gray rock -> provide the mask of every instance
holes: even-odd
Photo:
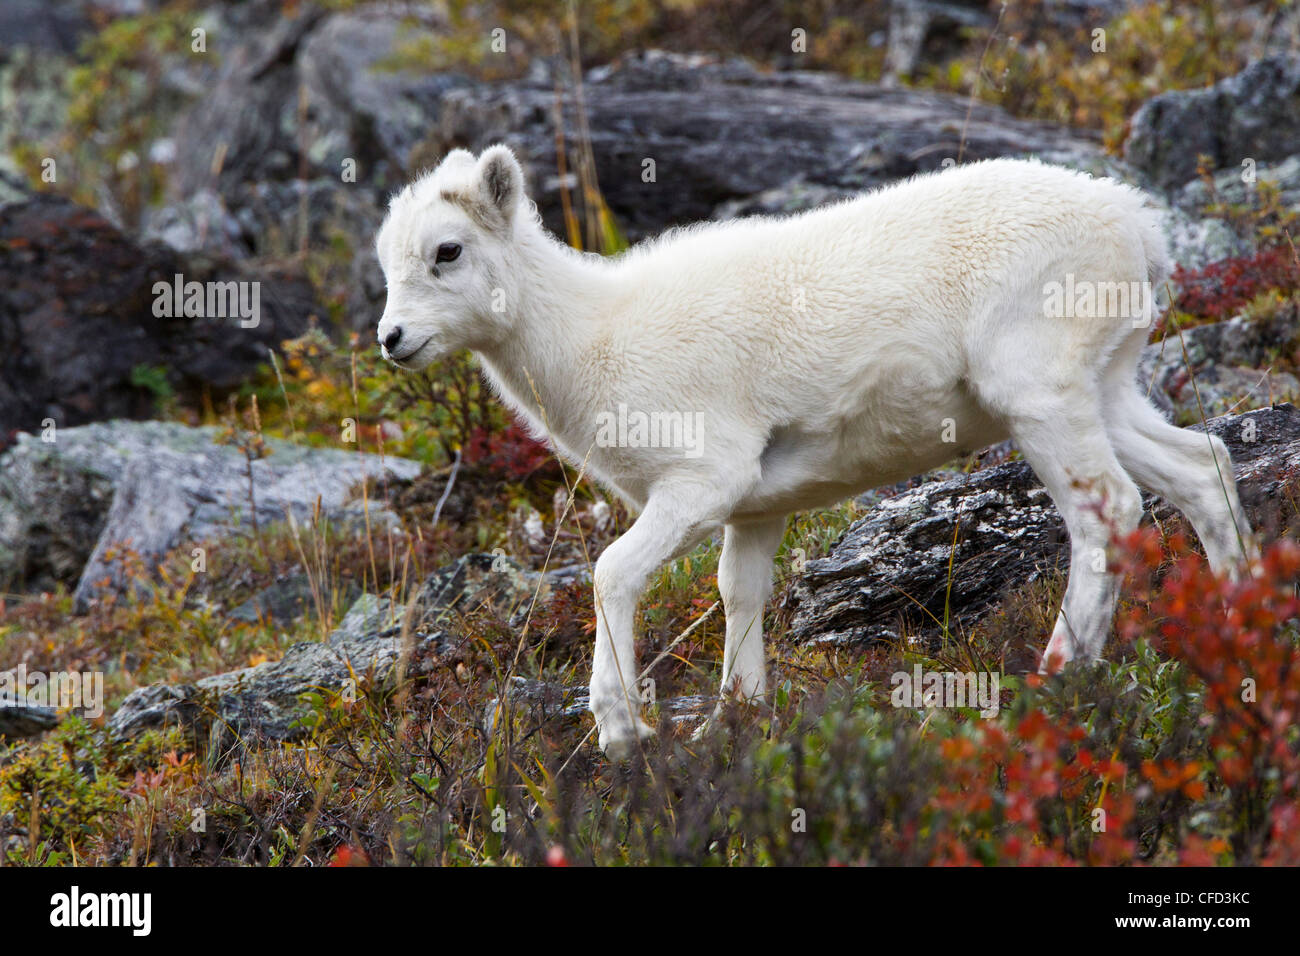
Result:
[[[531,724],[541,726],[555,721],[573,723],[582,722],[589,710],[589,689],[585,686],[559,684],[515,675],[505,687],[504,703],[506,707],[525,712]],[[674,724],[693,721],[705,717],[717,702],[719,698],[700,695],[690,695],[663,699],[656,702],[659,709],[667,714]],[[497,726],[504,697],[494,697],[485,704],[482,727],[489,736]]]
[[[928,43],[936,34],[959,35],[967,30],[991,27],[994,19],[985,0],[891,0],[888,25],[888,42],[884,71],[892,78],[910,78],[922,61],[922,55]]]
[[[57,445],[19,438],[23,451],[12,450],[0,458],[0,590],[53,591],[58,584],[76,582],[104,526],[113,497],[114,482],[87,458],[72,458],[62,455]]]
[[[587,73],[584,94],[596,171],[603,196],[626,233],[634,240],[672,225],[708,218],[721,205],[783,186],[799,177],[812,188],[854,191],[941,166],[946,159],[1032,154],[1083,163],[1102,155],[1092,136],[1045,124],[1014,119],[996,108],[976,102],[967,121],[968,98],[906,89],[890,89],[824,74],[799,72],[763,73],[741,61],[720,62],[653,51],[629,56]],[[439,131],[430,144],[434,156],[455,145],[479,149],[498,140],[515,147],[530,172],[532,194],[548,226],[563,235],[555,124],[554,83],[542,78],[495,86],[474,86],[449,92],[443,99]],[[570,96],[563,123],[571,154],[580,138]],[[645,159],[655,160],[654,182],[643,179]]]
[[[306,574],[297,574],[275,582],[230,611],[228,615],[230,619],[248,623],[269,622],[279,625],[291,623],[314,609],[316,597],[311,579]],[[361,596],[359,587],[351,580],[339,583],[337,590],[329,583],[324,584],[320,599],[331,608],[339,597],[351,603]]]
[[[1211,263],[1250,252],[1251,244],[1237,234],[1227,222],[1219,218],[1199,216],[1199,212],[1190,212],[1186,209],[1153,196],[1152,203],[1160,211],[1162,227],[1172,260],[1186,269],[1199,269]]]
[[[8,589],[30,583],[47,586],[50,580],[77,581],[75,595],[81,608],[101,593],[105,578],[114,589],[123,585],[121,561],[110,559],[110,551],[125,544],[145,558],[147,564],[184,542],[194,545],[234,534],[250,534],[249,467],[238,448],[217,443],[218,428],[191,428],[176,423],[120,421],[58,430],[53,445],[25,433],[0,460],[0,578]],[[292,519],[308,524],[318,498],[325,518],[331,522],[365,524],[361,504],[348,502],[351,489],[367,477],[413,478],[421,470],[418,462],[334,449],[309,448],[270,438],[268,456],[250,465],[257,520],[263,524]],[[380,527],[396,519],[384,510],[371,508],[370,525]]]
[[[57,710],[51,707],[21,703],[7,697],[0,697],[0,739],[11,740],[37,736],[57,726],[59,719]]]
[[[340,694],[358,690],[351,682],[356,678],[368,678],[375,687],[391,686],[399,660],[405,657],[405,674],[418,675],[436,654],[446,652],[460,639],[455,619],[486,602],[507,613],[530,600],[535,586],[523,568],[506,557],[470,554],[428,576],[409,607],[374,595],[362,595],[325,642],[305,642],[292,646],[281,660],[205,678],[188,685],[149,685],[130,694],[109,720],[109,733],[116,739],[130,738],[146,730],[178,725],[208,738],[213,751],[224,752],[235,742],[246,738],[297,739],[310,729],[304,721],[312,712],[303,695],[314,693]]]
[[[1210,157],[1212,169],[1240,169],[1243,161],[1252,158],[1258,165],[1281,161],[1295,154],[1300,140],[1300,54],[1273,55],[1254,62],[1240,73],[1207,88],[1164,93],[1146,102],[1134,116],[1124,150],[1125,158],[1161,189],[1172,191],[1195,179],[1199,154]]]
[[[377,171],[389,170],[377,184],[391,188],[400,185],[400,175],[407,170],[410,153],[437,121],[443,96],[450,90],[468,85],[467,79],[456,73],[394,68],[392,63],[404,44],[421,35],[435,34],[444,27],[424,9],[412,7],[405,11],[379,6],[337,14],[324,21],[306,40],[297,58],[296,69],[309,101],[313,129],[312,164],[333,174],[337,182],[343,160],[356,159],[363,181],[374,182]]]
[[[0,449],[7,445],[13,430],[35,431],[47,417],[64,426],[117,417],[144,417],[154,415],[161,387],[194,399],[205,392],[219,394],[242,383],[268,356],[268,350],[305,331],[317,306],[307,279],[181,256],[161,244],[136,242],[95,212],[52,195],[39,194],[27,201],[0,206]],[[244,328],[238,316],[221,314],[166,316],[156,314],[156,283],[173,284],[178,273],[187,282],[242,282],[258,289],[258,323]]]
[[[0,56],[16,48],[24,48],[37,51],[70,54],[75,52],[80,41],[91,30],[91,23],[82,4],[65,2],[61,0],[7,0],[0,8]]]
[[[211,93],[196,102],[178,121],[175,139],[188,145],[177,158],[168,192],[171,200],[184,200],[203,187],[215,189],[232,209],[239,206],[236,190],[245,185],[325,177],[344,190],[343,160],[355,160],[357,183],[392,191],[404,181],[410,149],[437,123],[443,94],[468,80],[453,73],[394,68],[393,61],[404,43],[420,34],[439,29],[439,19],[417,5],[383,4],[334,13],[307,4],[292,16],[276,15],[261,29],[240,28],[226,50]],[[225,157],[214,177],[213,158]]]
[[[943,482],[927,484],[883,501],[846,531],[826,557],[810,561],[791,594],[791,640],[807,642],[863,642],[898,639],[902,630],[926,640],[939,635],[945,616],[952,632],[969,627],[996,607],[1007,591],[1064,566],[1068,558],[1068,539],[1058,511],[1025,462],[1015,461]],[[1289,404],[1211,420],[1206,427],[1226,442],[1232,454],[1242,503],[1257,526],[1294,481],[1300,465],[1300,410]],[[1163,502],[1147,498],[1159,517],[1172,513]],[[960,527],[954,554],[954,525]]]
[[[173,131],[174,141],[185,144],[172,168],[168,188],[173,198],[190,196],[201,189],[212,188],[223,194],[227,184],[265,178],[286,179],[298,174],[298,92],[292,64],[306,37],[324,16],[324,11],[314,6],[304,6],[293,16],[275,16],[261,29],[245,34],[247,39],[222,50],[220,70],[209,91],[179,116]]]
[[[1292,303],[1264,321],[1238,317],[1226,321],[1193,327],[1144,348],[1138,366],[1138,386],[1155,398],[1166,396],[1169,402],[1157,402],[1166,407],[1171,417],[1180,421],[1200,420],[1203,408],[1206,418],[1300,398],[1300,382],[1290,372],[1273,368],[1278,358],[1292,354],[1300,336],[1300,307]]]
[[[1259,183],[1268,183],[1278,187],[1280,203],[1294,210],[1300,211],[1300,153],[1276,162],[1257,164],[1253,170],[1253,182],[1242,177],[1247,171],[1240,167],[1222,170],[1212,177],[1214,188],[1220,201],[1236,206],[1253,206],[1256,202]],[[1198,178],[1186,184],[1176,197],[1178,204],[1188,210],[1198,212],[1210,204],[1213,198],[1206,183]]]

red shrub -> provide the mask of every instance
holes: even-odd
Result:
[[[558,467],[551,452],[513,422],[500,430],[492,430],[480,425],[471,431],[463,449],[464,463],[468,466],[476,466],[512,481],[521,481],[544,469]]]
[[[1179,311],[1219,321],[1236,315],[1259,294],[1275,290],[1289,295],[1300,291],[1300,266],[1295,253],[1288,247],[1271,245],[1251,255],[1227,258],[1195,270],[1187,270],[1178,265],[1171,277],[1180,290],[1174,305]]]

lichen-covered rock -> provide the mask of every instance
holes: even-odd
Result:
[[[946,481],[930,483],[884,500],[845,532],[826,557],[810,561],[791,594],[791,639],[798,641],[849,641],[898,640],[902,631],[924,638],[936,635],[945,619],[952,630],[967,628],[994,608],[1008,591],[1053,570],[1065,568],[1069,544],[1059,512],[1026,463],[1017,460]],[[1242,503],[1257,525],[1286,488],[1300,479],[1300,410],[1289,404],[1211,420],[1206,427],[1226,442],[1232,454]],[[1153,503],[1157,515],[1168,515],[1171,510],[1158,500]]]
[[[315,310],[315,296],[305,279],[282,277],[183,258],[161,243],[137,243],[95,212],[46,193],[0,207],[0,450],[17,430],[37,431],[48,417],[62,427],[118,417],[141,418],[154,414],[158,395],[140,379],[143,371],[182,395],[235,387],[267,359],[268,349],[305,331]],[[245,328],[238,316],[156,316],[154,284],[173,283],[178,273],[187,282],[258,282],[258,324]]]
[[[527,606],[538,587],[538,577],[507,557],[472,553],[429,575],[408,607],[371,594],[360,597],[326,641],[294,644],[280,660],[200,679],[191,684],[150,686],[138,689],[126,698],[109,721],[109,732],[119,740],[147,731],[177,724],[208,738],[213,749],[222,752],[238,739],[261,737],[277,740],[295,739],[310,728],[303,722],[312,712],[303,695],[312,693],[339,694],[358,693],[357,679],[366,679],[375,687],[386,687],[395,677],[398,660],[405,659],[405,674],[419,674],[433,657],[454,647],[461,637],[455,620],[486,605],[505,617]]]
[[[1169,417],[1182,423],[1272,404],[1300,399],[1300,381],[1289,370],[1277,368],[1278,363],[1294,364],[1300,344],[1300,305],[1291,302],[1266,319],[1258,320],[1241,316],[1222,322],[1195,326],[1147,346],[1140,355],[1138,374],[1139,387],[1155,398],[1167,399]]]
[[[7,589],[50,587],[54,582],[76,583],[75,597],[82,608],[107,588],[120,589],[125,583],[120,562],[109,558],[111,552],[125,545],[149,561],[186,542],[195,546],[236,533],[250,533],[251,495],[259,523],[267,524],[288,518],[308,523],[318,502],[327,521],[365,526],[362,504],[349,500],[350,491],[366,478],[412,478],[421,470],[418,462],[337,449],[312,448],[270,438],[267,443],[270,454],[249,464],[238,448],[216,442],[217,428],[192,428],[176,423],[119,421],[55,430],[53,444],[24,433],[0,459],[0,584]],[[382,529],[395,519],[387,511],[371,506],[370,526]]]
[[[1080,165],[1102,155],[1091,134],[1013,118],[999,109],[961,97],[911,89],[883,87],[812,72],[763,72],[740,60],[724,62],[652,51],[627,56],[587,74],[584,94],[591,148],[603,197],[628,235],[635,240],[671,225],[709,218],[718,207],[801,179],[812,192],[858,190],[943,166],[945,160],[1032,154]],[[430,145],[435,156],[454,144],[478,149],[500,139],[514,147],[533,179],[529,191],[549,227],[563,235],[562,188],[574,189],[575,182],[562,183],[557,173],[554,83],[541,75],[510,84],[469,86],[444,95],[439,127]],[[579,142],[578,120],[570,102],[564,114],[565,135],[570,143]]]
[[[153,685],[136,690],[124,700],[109,722],[109,733],[118,740],[133,737],[146,730],[180,725],[201,736],[216,727],[219,738],[254,736],[286,741],[302,734],[308,729],[301,723],[311,710],[302,698],[309,693],[360,691],[348,683],[370,675],[380,685],[391,678],[394,664],[402,653],[401,608],[373,595],[365,595],[356,602],[327,641],[294,644],[280,660],[200,679],[193,684]]]
[[[0,695],[0,738],[11,740],[39,735],[56,726],[59,720],[58,713],[55,708],[22,702]]]
[[[1300,54],[1273,54],[1251,64],[1239,74],[1205,88],[1162,93],[1143,104],[1131,120],[1131,132],[1124,149],[1125,158],[1161,189],[1173,191],[1196,178],[1198,155],[1209,156],[1212,169],[1242,169],[1243,161],[1252,160],[1258,165],[1284,160],[1295,154],[1300,140]]]
[[[523,713],[531,724],[539,726],[553,722],[576,723],[584,719],[589,710],[589,689],[583,685],[566,685],[514,675],[506,686],[504,696],[491,698],[484,707],[483,726],[485,733],[491,734],[497,726],[503,707],[509,708],[516,714]],[[656,705],[675,724],[696,720],[706,717],[718,699],[701,695],[690,695],[646,702]]]
[[[248,623],[269,622],[286,626],[314,609],[317,597],[331,608],[338,599],[350,604],[361,596],[359,587],[351,580],[340,581],[336,586],[330,582],[316,583],[307,575],[299,573],[276,581],[230,611],[228,615],[230,619]]]
[[[1214,196],[1209,185],[1199,178],[1187,183],[1176,196],[1176,200],[1183,208],[1198,212],[1215,200],[1234,206],[1251,206],[1257,203],[1259,185],[1266,184],[1276,187],[1280,204],[1293,210],[1300,211],[1300,152],[1280,161],[1256,163],[1249,176],[1241,166],[1220,171],[1212,177]]]

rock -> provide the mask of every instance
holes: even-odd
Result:
[[[344,160],[356,160],[362,180],[391,190],[401,185],[409,166],[410,153],[437,121],[445,93],[468,84],[466,77],[452,72],[407,68],[399,69],[391,65],[404,46],[420,35],[414,30],[416,10],[397,12],[381,5],[333,15],[314,30],[304,44],[295,64],[300,83],[305,88],[314,131],[310,162],[338,178]],[[419,11],[421,32],[426,36],[444,29],[443,24],[425,11]]]
[[[331,14],[310,6],[291,16],[260,17],[238,25],[209,95],[198,98],[176,123],[173,140],[187,144],[173,162],[165,203],[145,215],[144,233],[182,251],[201,250],[233,259],[285,256],[305,247],[330,254],[339,273],[330,275],[346,299],[347,322],[356,332],[372,328],[384,303],[384,280],[372,247],[390,195],[407,180],[412,149],[437,123],[444,93],[468,83],[461,75],[393,65],[404,45],[440,28],[438,17],[416,6],[381,4]]]
[[[200,735],[213,732],[214,751],[225,751],[235,739],[264,738],[289,741],[307,733],[311,708],[302,698],[308,693],[341,693],[358,690],[349,683],[356,677],[371,679],[377,687],[389,686],[408,640],[406,674],[420,674],[432,656],[449,650],[460,640],[456,620],[485,603],[506,615],[531,599],[536,580],[512,560],[495,555],[470,554],[428,576],[410,608],[373,595],[362,595],[325,642],[305,642],[292,646],[281,660],[205,678],[192,684],[148,686],[132,692],[109,720],[109,733],[116,739],[130,738],[146,730],[175,725],[185,726]]]
[[[973,33],[975,43],[983,45],[984,31],[999,23],[999,4],[990,0],[890,0],[888,43],[885,70],[891,77],[908,78],[923,64],[941,66],[971,46]],[[1103,26],[1135,4],[1136,0],[1057,0],[1039,5],[1032,11],[1031,34],[1021,36],[1022,30],[1015,30],[1016,38],[1022,45],[1038,42],[1045,34],[1068,35],[1072,31]]]
[[[235,387],[267,358],[269,348],[306,330],[316,304],[306,279],[272,276],[198,260],[185,260],[160,243],[137,244],[93,211],[47,194],[0,208],[0,449],[17,429],[37,431],[48,417],[60,427],[117,417],[139,418],[152,414],[161,387],[192,395]],[[155,316],[155,282],[173,284],[178,273],[185,281],[257,283],[259,312],[256,326],[244,328],[239,316]],[[251,306],[252,286],[245,285],[247,301]]]
[[[185,541],[192,545],[250,531],[249,474],[244,455],[235,447],[217,443],[218,428],[191,428],[177,423],[120,421],[57,430],[53,444],[24,433],[0,459],[0,582],[7,591],[24,585],[48,588],[55,582],[76,583],[76,601],[82,609],[102,592],[104,578],[114,590],[124,585],[120,559],[109,560],[115,546],[126,544],[150,563]],[[368,477],[412,478],[420,469],[419,462],[334,449],[311,448],[269,438],[269,455],[251,464],[257,519],[263,525],[292,517],[303,525],[309,523],[318,498],[326,521],[364,526],[362,504],[348,502],[349,490]],[[381,529],[397,519],[387,512],[371,507],[370,524]]]
[[[1276,54],[1251,63],[1244,71],[1207,88],[1164,93],[1149,100],[1135,113],[1124,149],[1125,159],[1163,190],[1173,191],[1197,177],[1198,154],[1209,156],[1212,169],[1242,169],[1243,160],[1253,159],[1259,165],[1283,160],[1295,154],[1300,140],[1300,54]]]
[[[518,711],[525,711],[531,724],[541,725],[556,721],[575,723],[584,720],[589,710],[589,692],[586,686],[571,686],[514,675],[507,684],[505,698],[507,705]],[[716,703],[718,698],[697,695],[659,699],[657,706],[666,713],[674,724],[692,721],[705,717]],[[489,700],[485,706],[482,726],[485,733],[490,735],[496,727],[502,701],[501,696]]]
[[[301,698],[308,693],[343,692],[352,678],[372,675],[380,683],[388,679],[401,652],[400,608],[370,594],[358,600],[326,642],[305,642],[291,646],[281,660],[204,678],[192,684],[148,686],[130,694],[110,719],[108,729],[113,739],[126,739],[148,730],[180,725],[201,734],[216,725],[219,735],[258,736],[284,741],[302,735],[308,729],[301,723],[311,709]]]
[[[1279,360],[1293,368],[1300,345],[1300,305],[1291,303],[1266,320],[1252,320],[1245,317],[1189,328],[1176,335],[1146,346],[1138,363],[1138,387],[1152,396],[1167,396],[1169,417],[1180,422],[1200,421],[1203,411],[1206,418],[1274,403],[1300,398],[1300,383],[1291,372],[1275,368]]]
[[[8,697],[0,697],[0,740],[11,740],[37,736],[57,726],[59,719],[57,710],[51,707],[20,703]]]
[[[940,44],[949,54],[967,31],[991,27],[995,21],[986,0],[952,0],[948,3],[937,0],[891,0],[888,25],[888,42],[885,65],[886,74],[894,78],[910,78],[922,61],[924,52],[937,37],[945,41]],[[925,57],[932,62],[935,57]]]
[[[52,591],[60,583],[76,583],[106,522],[115,482],[87,460],[63,457],[56,446],[30,441],[22,452],[13,450],[0,457],[0,590]]]
[[[721,206],[801,179],[811,189],[855,191],[942,166],[945,159],[1035,154],[1054,160],[1085,164],[1102,153],[1091,135],[1013,118],[991,106],[975,103],[967,123],[968,98],[908,89],[889,89],[820,73],[790,72],[763,73],[741,61],[721,62],[653,51],[629,56],[587,73],[584,94],[597,176],[603,196],[626,234],[634,240],[673,225],[708,218]],[[544,78],[494,86],[471,86],[445,94],[439,130],[429,143],[430,155],[440,155],[453,145],[478,149],[500,140],[513,146],[529,169],[531,194],[550,229],[564,235],[556,149],[554,85]],[[571,182],[578,132],[570,95],[564,116]],[[655,161],[653,182],[643,178],[647,158]]]
[[[68,54],[75,52],[82,38],[90,31],[91,23],[83,4],[66,2],[66,0],[7,0],[0,8],[0,56],[15,48],[25,48],[38,51]]]
[[[1183,268],[1194,270],[1227,258],[1246,254],[1251,251],[1251,244],[1238,235],[1227,222],[1219,218],[1199,216],[1199,212],[1190,212],[1184,207],[1164,201],[1156,196],[1152,196],[1152,204],[1160,211],[1162,228],[1172,260]]]
[[[244,23],[224,56],[211,93],[195,102],[177,121],[175,139],[189,144],[176,161],[167,190],[172,201],[187,199],[200,189],[214,189],[232,209],[242,208],[238,193],[243,186],[323,177],[339,190],[395,190],[405,179],[410,150],[437,122],[443,94],[469,81],[457,74],[394,66],[403,44],[417,37],[416,26],[426,33],[440,29],[438,19],[424,9],[383,4],[333,14],[309,4],[288,15],[266,16],[263,30]],[[345,179],[347,160],[352,161],[354,175]]]
[[[430,574],[421,585],[414,600],[416,613],[413,619],[413,626],[425,628],[446,625],[450,611],[463,614],[472,608],[491,607],[498,616],[520,624],[533,594],[539,587],[539,574],[526,570],[514,560],[501,554],[471,553]],[[545,583],[539,597],[544,598],[548,595],[549,583]]]
[[[826,557],[810,561],[791,594],[791,640],[802,642],[863,642],[898,639],[902,630],[926,640],[937,637],[946,612],[951,630],[968,629],[997,606],[1007,592],[1067,563],[1068,540],[1058,511],[1025,462],[1014,461],[943,482],[930,483],[881,502],[845,532]],[[1242,503],[1258,528],[1300,475],[1300,409],[1281,405],[1209,421],[1208,430],[1222,438],[1231,450]],[[1173,513],[1163,502],[1155,501],[1154,513],[1162,518]],[[960,526],[954,555],[954,521]]]
[[[1254,170],[1255,179],[1252,183],[1243,179],[1243,169],[1239,167],[1222,170],[1211,177],[1220,201],[1236,206],[1254,206],[1258,200],[1256,194],[1259,183],[1268,183],[1278,187],[1280,204],[1300,213],[1300,153],[1275,162],[1257,164]],[[1188,210],[1199,212],[1213,201],[1209,188],[1205,182],[1198,178],[1186,184],[1176,197],[1178,204]]]
[[[248,39],[223,50],[219,71],[209,91],[179,117],[172,132],[174,140],[187,145],[178,155],[167,184],[170,196],[186,197],[203,188],[214,188],[223,195],[228,184],[254,180],[290,178],[298,174],[298,92],[292,64],[305,38],[324,16],[322,9],[311,5],[299,7],[292,15],[257,18],[261,27],[244,34]]]
[[[311,579],[306,574],[297,574],[275,582],[229,612],[229,619],[251,623],[268,622],[280,625],[292,623],[314,609],[316,597]],[[324,584],[321,599],[331,608],[341,594],[344,601],[352,602],[360,597],[360,588],[353,581],[342,581],[337,589],[328,583]]]

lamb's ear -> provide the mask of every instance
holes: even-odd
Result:
[[[472,166],[475,162],[475,158],[471,152],[462,148],[456,148],[449,151],[443,158],[438,167],[439,169],[443,169],[458,166]]]
[[[510,221],[523,196],[523,171],[512,151],[504,145],[495,145],[485,150],[479,157],[477,169],[481,193],[485,201],[503,217],[506,222]]]

